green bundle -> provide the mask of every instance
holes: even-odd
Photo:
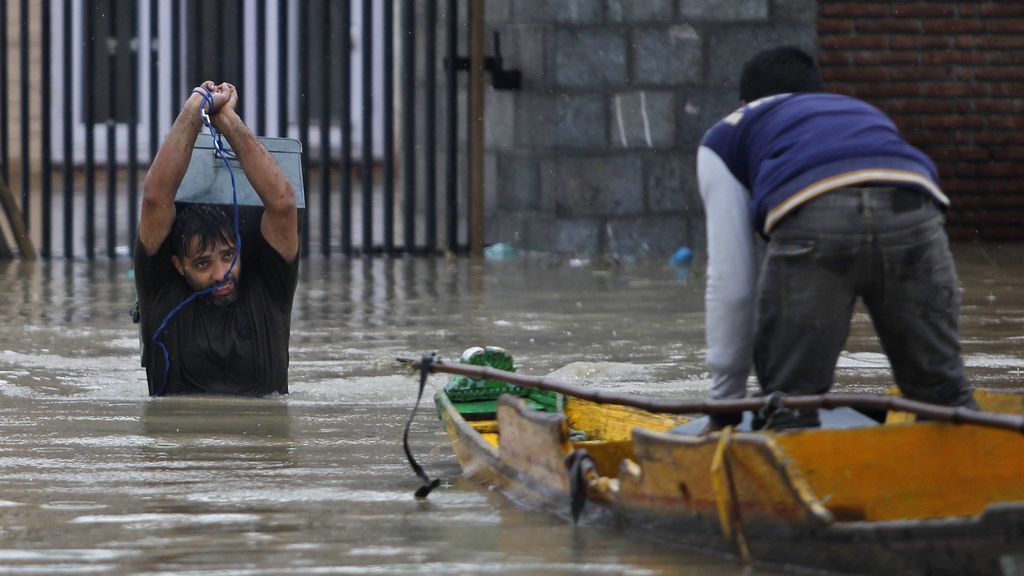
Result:
[[[528,388],[492,379],[477,378],[461,375],[452,375],[445,387],[445,391],[451,401],[457,403],[496,401],[501,394],[511,394],[524,398],[532,408],[548,412],[558,412],[561,408],[561,395],[554,392]],[[494,346],[473,347],[464,351],[460,358],[460,363],[479,366],[486,366],[510,372],[517,371],[512,357],[505,349]]]
[[[522,387],[497,380],[487,380],[461,375],[452,375],[445,387],[445,391],[450,399],[454,402],[466,402],[484,400],[496,400],[501,394],[506,393],[527,397],[529,390]],[[515,372],[515,368],[512,357],[504,348],[488,346],[483,348],[479,347],[473,347],[464,351],[460,358],[460,363],[478,366],[487,366],[506,371]]]

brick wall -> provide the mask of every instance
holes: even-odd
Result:
[[[819,0],[819,60],[830,89],[866,100],[888,113],[908,139],[937,161],[943,187],[954,204],[948,218],[951,235],[957,238],[1024,239],[1024,2],[931,2]]]

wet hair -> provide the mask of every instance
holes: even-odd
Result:
[[[214,246],[219,242],[223,242],[229,245],[235,245],[235,237],[231,221],[225,211],[215,206],[204,204],[188,204],[177,214],[172,228],[173,252],[176,256],[183,257],[200,253]]]
[[[782,46],[760,52],[748,61],[743,68],[740,81],[740,99],[747,103],[769,96],[777,94],[803,92],[824,92],[824,84],[820,70],[813,57],[795,46]]]

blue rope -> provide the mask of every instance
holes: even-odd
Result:
[[[239,213],[236,178],[230,160],[238,158],[233,151],[224,146],[220,133],[213,126],[209,116],[215,109],[212,93],[204,85],[192,90],[192,94],[198,94],[202,97],[205,108],[201,105],[200,110],[200,119],[209,131],[214,144],[215,155],[224,162],[230,176],[234,214],[235,254],[227,272],[223,278],[210,287],[194,292],[169,312],[154,333],[151,341],[161,349],[165,360],[162,384],[156,395],[161,396],[165,395],[170,369],[170,361],[169,350],[160,337],[174,316],[196,299],[212,292],[222,287],[230,276],[240,256],[242,248],[239,221]]]

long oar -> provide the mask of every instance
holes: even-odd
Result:
[[[730,413],[759,410],[767,406],[791,409],[816,408],[831,409],[841,407],[882,410],[896,410],[910,413],[933,420],[946,421],[1024,432],[1024,417],[1012,415],[982,412],[961,407],[946,407],[894,396],[859,394],[833,394],[798,396],[770,395],[766,397],[723,400],[706,399],[694,400],[666,400],[585,388],[548,377],[533,377],[488,367],[445,362],[435,357],[427,366],[428,371],[469,376],[476,378],[497,380],[526,387],[552,391],[594,402],[635,407],[649,411],[672,414],[715,413]],[[422,361],[418,358],[398,357],[398,361],[420,369]]]

